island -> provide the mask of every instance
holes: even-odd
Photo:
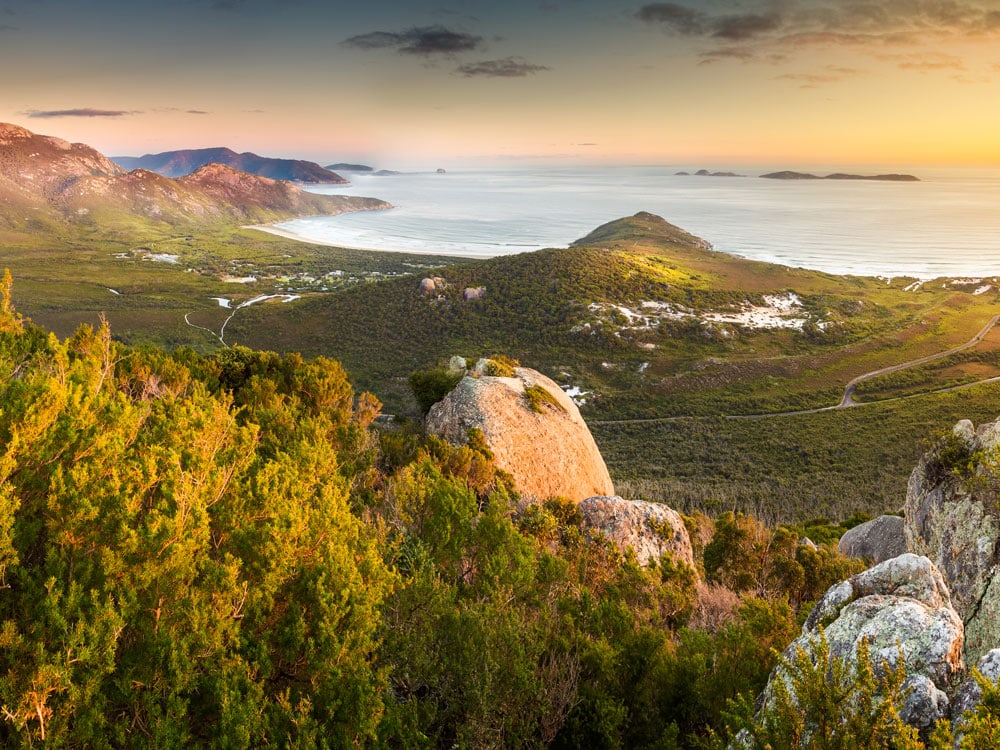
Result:
[[[347,163],[338,163],[336,164],[331,164],[324,167],[325,169],[335,171],[364,172],[370,172],[374,171],[373,167],[367,165]]]
[[[895,173],[875,175],[863,175],[844,173],[835,173],[824,176],[820,176],[809,173],[786,170],[761,175],[761,178],[784,180],[857,180],[880,181],[911,182],[920,181],[918,177],[908,174],[899,174]]]
[[[741,175],[733,172],[725,171],[721,171],[711,172],[706,169],[701,169],[694,173],[694,176],[725,177],[743,177],[746,175]],[[677,176],[692,176],[691,173],[684,171],[680,171],[674,174]]]

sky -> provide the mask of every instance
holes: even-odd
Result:
[[[703,166],[896,165],[999,165],[1000,161],[1000,0],[683,0],[651,3],[640,0],[354,0],[74,0],[0,0],[0,120],[92,146],[109,155],[138,155],[176,149],[219,146],[328,163],[351,161],[398,169],[545,163],[671,164]]]

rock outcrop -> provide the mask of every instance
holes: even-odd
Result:
[[[959,747],[962,732],[966,724],[964,714],[975,710],[982,700],[982,689],[977,681],[970,675],[959,687],[955,695],[952,707],[952,728],[955,735],[955,747]],[[980,674],[991,682],[995,684],[1000,680],[1000,648],[989,651],[981,657],[976,667]]]
[[[850,529],[843,535],[838,544],[838,551],[848,557],[866,559],[878,564],[907,552],[904,530],[904,519],[898,516],[884,515]]]
[[[956,425],[951,436],[940,445],[923,456],[910,477],[907,490],[904,528],[908,549],[931,559],[945,577],[956,609],[965,623],[965,659],[971,664],[991,649],[1000,645],[1000,526],[1000,510],[996,488],[989,481],[989,472],[982,460],[1000,444],[1000,422],[990,423],[975,429],[970,421],[964,420]]]
[[[658,560],[665,554],[669,554],[675,563],[682,563],[694,569],[694,557],[688,532],[679,514],[665,505],[641,501],[629,501],[617,496],[596,496],[584,499],[578,505],[583,517],[583,528],[591,532],[599,532],[617,545],[623,552],[629,548],[633,550],[639,563],[645,565]]]
[[[591,434],[573,401],[550,379],[531,369],[519,367],[513,369],[508,376],[486,375],[503,369],[490,366],[490,361],[481,361],[446,397],[430,408],[426,421],[427,430],[455,444],[465,444],[469,429],[480,429],[498,467],[511,474],[519,491],[527,498],[542,500],[555,496],[565,497],[575,502],[597,495],[614,495],[614,489],[604,461]]]
[[[963,625],[961,619],[951,605],[949,591],[942,575],[927,557],[905,554],[879,564],[830,588],[809,615],[798,638],[784,652],[785,659],[793,659],[799,648],[813,654],[822,627],[831,656],[855,665],[859,643],[866,641],[874,665],[896,665],[902,657],[907,676],[903,689],[909,693],[900,712],[906,722],[923,730],[948,714],[949,701],[943,690],[950,680],[962,670]],[[778,666],[772,674],[758,704],[766,711],[774,699],[774,680],[787,680],[783,667]]]

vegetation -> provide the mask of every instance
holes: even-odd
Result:
[[[0,739],[5,747],[272,746],[701,747],[723,729],[727,701],[758,693],[811,597],[851,567],[828,546],[807,560],[795,530],[769,530],[746,518],[724,517],[718,524],[752,532],[711,534],[711,519],[691,517],[689,524],[709,534],[711,585],[698,582],[696,572],[667,558],[646,569],[602,539],[583,533],[575,506],[557,498],[521,516],[511,480],[495,468],[479,434],[458,448],[404,426],[373,432],[378,403],[372,396],[354,394],[339,364],[234,347],[208,357],[189,349],[128,348],[113,340],[108,326],[82,328],[64,342],[16,316],[6,297],[0,312],[0,580],[6,588],[0,600]],[[733,579],[731,572],[762,553],[777,573],[758,586]]]
[[[458,383],[465,374],[461,371],[452,371],[445,368],[432,368],[427,370],[417,370],[410,374],[408,382],[422,414],[426,414],[432,406],[445,397]]]
[[[540,386],[534,385],[525,388],[524,394],[532,411],[539,413],[543,413],[545,408],[551,408],[560,411],[565,411],[563,405],[546,389]]]
[[[793,657],[781,662],[782,677],[773,681],[772,703],[757,717],[745,723],[740,744],[750,750],[768,748],[782,750],[807,747],[834,750],[850,750],[861,747],[889,750],[916,750],[923,747],[916,729],[903,723],[899,715],[905,695],[903,685],[906,676],[904,667],[873,663],[865,639],[859,641],[855,662],[832,658],[825,637],[821,635],[812,645],[811,653],[799,647]]]

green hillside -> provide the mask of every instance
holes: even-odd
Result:
[[[431,366],[454,352],[473,357],[499,351],[531,363],[562,384],[590,392],[583,412],[594,419],[761,413],[835,405],[849,379],[880,367],[942,351],[970,339],[1000,308],[997,290],[974,296],[974,288],[934,283],[906,292],[912,280],[844,277],[744,260],[706,249],[706,244],[653,215],[641,214],[605,225],[574,246],[448,266],[425,274],[445,281],[445,287],[430,294],[420,292],[421,274],[302,300],[291,306],[249,309],[232,321],[228,329],[240,343],[267,348],[291,348],[340,358],[358,384],[379,393],[392,411],[408,408],[407,393],[400,385],[411,370]],[[741,324],[727,319],[766,310],[764,323]],[[462,301],[465,289],[484,288],[482,299]]]

